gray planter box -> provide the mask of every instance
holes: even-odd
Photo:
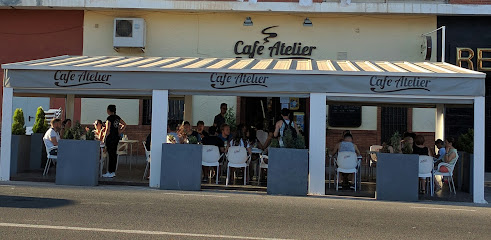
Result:
[[[55,183],[61,185],[93,186],[98,184],[99,163],[100,141],[70,140],[65,140],[61,139],[59,143],[58,150],[58,158],[56,166],[56,179]]]
[[[418,186],[419,182],[418,178],[419,170],[419,156],[414,154],[401,154],[377,153],[377,167],[376,172],[377,176],[376,189],[376,199],[379,200],[402,201],[418,201]]]
[[[45,146],[43,140],[44,133],[34,133],[31,135],[30,154],[29,170],[38,170],[44,167],[41,162],[45,162],[46,157],[46,153]]]
[[[11,142],[11,161],[10,174],[15,175],[18,173],[27,171],[29,168],[30,154],[31,136],[23,135],[12,135]]]
[[[268,164],[267,193],[273,195],[304,196],[308,194],[308,159],[309,161],[308,149],[299,149],[277,148],[270,148],[268,156],[269,157]]]
[[[192,144],[162,144],[161,174],[160,185],[160,189],[171,190],[200,191],[201,187],[202,145]]]

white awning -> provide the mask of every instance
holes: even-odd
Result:
[[[240,93],[253,95],[270,94],[299,94],[316,93],[408,95],[456,96],[484,96],[485,92],[484,84],[485,74],[465,69],[446,63],[435,62],[373,61],[364,61],[293,59],[258,59],[222,58],[147,57],[97,56],[60,56],[51,58],[1,65],[5,71],[4,86],[13,88],[17,93],[40,92],[52,93],[59,92],[93,94],[111,93],[144,95],[156,89],[165,89],[175,93],[214,92],[211,94],[222,95]]]

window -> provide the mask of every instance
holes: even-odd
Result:
[[[183,122],[184,112],[184,100],[182,99],[169,99],[169,105],[168,120],[171,121]],[[152,111],[152,100],[150,99],[144,99],[143,101],[142,120],[142,124],[145,125],[151,125]]]
[[[355,128],[361,126],[362,116],[361,106],[343,105],[329,105],[329,109],[328,120],[329,126],[334,127],[351,127]]]

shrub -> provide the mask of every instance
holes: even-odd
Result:
[[[12,134],[15,135],[25,135],[26,131],[23,110],[19,108],[17,108],[14,113],[13,119],[12,130]]]
[[[282,137],[283,143],[283,148],[306,149],[305,148],[305,140],[303,135],[297,133],[297,137],[298,138],[294,139],[290,131],[284,131],[284,136]],[[271,142],[270,146],[274,148],[276,148],[280,147],[279,140],[275,138],[271,140]]]
[[[473,129],[469,129],[468,132],[459,136],[456,146],[457,149],[472,154],[474,149],[474,131]]]
[[[235,132],[237,126],[236,125],[236,120],[235,111],[234,107],[232,107],[228,109],[224,117],[225,119],[225,123],[229,125],[231,130],[231,132]],[[218,127],[220,127],[219,125]]]
[[[35,118],[35,122],[33,126],[32,131],[35,133],[45,133],[48,129],[49,128],[45,118],[45,113],[42,107],[38,107]]]
[[[64,138],[64,139],[68,139],[81,140],[84,138],[86,138],[86,133],[85,129],[81,126],[80,122],[77,121],[73,126],[73,127],[69,129],[65,129]]]

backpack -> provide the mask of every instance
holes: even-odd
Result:
[[[285,128],[284,128],[282,137],[284,136],[286,131],[290,131],[291,133],[292,138],[295,140],[297,139],[297,132],[293,125],[292,124],[293,121],[291,119],[289,124],[288,125],[284,119],[282,119],[283,122],[285,126]]]

